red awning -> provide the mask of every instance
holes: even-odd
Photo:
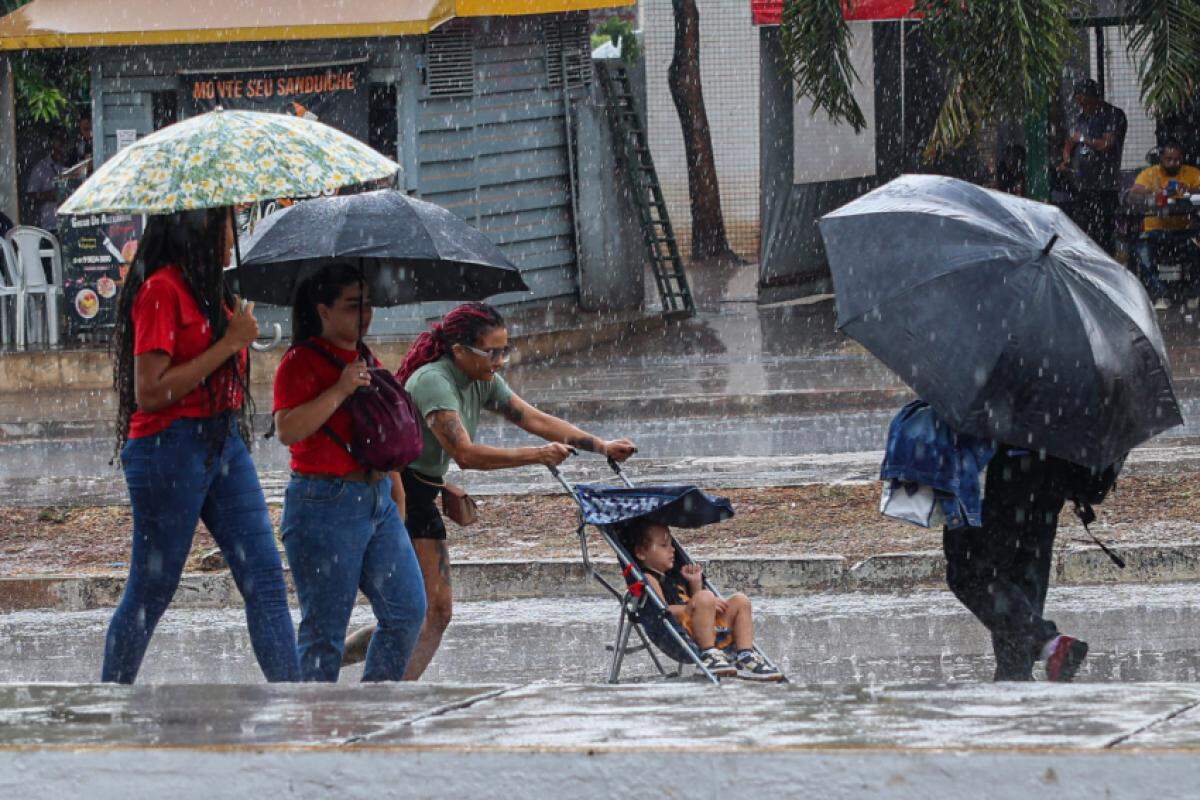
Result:
[[[915,0],[842,0],[846,20],[866,21],[879,20],[894,20],[911,17]],[[753,24],[758,25],[777,25],[781,23],[783,0],[750,0]]]

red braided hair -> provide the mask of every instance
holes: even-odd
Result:
[[[403,387],[413,373],[422,366],[432,363],[446,355],[454,344],[476,345],[481,336],[491,329],[506,327],[503,318],[495,308],[483,302],[473,302],[460,305],[445,315],[440,323],[434,324],[431,330],[421,334],[412,345],[396,374],[398,380]]]

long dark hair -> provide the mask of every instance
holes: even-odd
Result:
[[[141,238],[137,254],[118,299],[115,330],[112,341],[114,356],[114,385],[118,398],[116,433],[118,454],[128,437],[131,417],[136,407],[134,367],[134,331],[132,313],[137,294],[146,281],[158,270],[171,265],[178,267],[193,298],[210,325],[211,342],[219,341],[228,328],[227,309],[234,307],[235,298],[224,277],[224,268],[227,255],[224,234],[229,214],[228,208],[219,208],[150,216]],[[217,407],[217,389],[232,394],[240,389],[243,400],[239,413],[239,433],[249,442],[254,406],[250,391],[249,359],[243,371],[236,353],[203,382],[213,407]],[[220,445],[225,432],[214,430],[214,452]]]
[[[397,377],[402,387],[416,370],[443,357],[456,344],[475,345],[481,336],[493,329],[505,327],[504,319],[493,306],[479,301],[460,305],[444,316],[441,322],[434,325],[431,330],[423,333],[416,339],[397,372]]]
[[[346,262],[333,262],[325,266],[299,283],[296,289],[293,305],[292,322],[293,342],[298,343],[307,339],[320,336],[322,332],[322,324],[317,308],[317,304],[332,306],[341,295],[345,287],[362,282],[362,273],[356,265]]]

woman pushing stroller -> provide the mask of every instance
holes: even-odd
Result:
[[[562,464],[574,447],[625,462],[637,449],[629,439],[606,441],[552,415],[539,411],[512,391],[499,372],[512,355],[505,320],[493,306],[474,301],[457,307],[416,340],[396,375],[418,408],[425,446],[419,458],[401,472],[405,501],[405,521],[423,575],[428,611],[405,677],[412,680],[419,678],[435,654],[452,616],[450,565],[446,527],[435,501],[446,490],[445,477],[452,459],[461,469],[495,470],[521,466]],[[475,436],[482,409],[499,414],[526,431],[549,442],[543,446],[499,447],[476,443]],[[356,632],[346,644],[347,664],[373,636],[371,627]]]

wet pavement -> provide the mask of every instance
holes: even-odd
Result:
[[[715,426],[709,421],[663,420],[641,426],[602,424],[587,428],[601,436],[633,435],[643,452],[628,463],[629,476],[641,483],[689,483],[715,488],[875,482],[882,459],[882,436],[895,409],[874,413],[741,420]],[[75,441],[0,445],[0,492],[5,504],[32,506],[125,505],[128,501],[123,474],[112,464],[111,442]],[[1190,428],[1173,437],[1163,436],[1133,451],[1122,474],[1178,474],[1200,470],[1200,446]],[[544,468],[531,467],[494,471],[459,471],[453,467],[449,478],[477,495],[554,493],[561,490]],[[289,477],[286,453],[276,443],[256,444],[255,458],[267,502],[280,503]],[[566,461],[563,474],[574,483],[601,481],[615,477],[602,459],[588,453]],[[525,433],[507,426],[481,430],[480,441],[518,446],[537,442]],[[1200,426],[1200,412],[1193,417]]]
[[[718,688],[691,682],[624,686],[520,684],[503,685],[249,686],[0,685],[0,746],[108,744],[169,746],[256,745],[352,746],[357,744],[500,748],[716,748],[863,747],[965,749],[1053,747],[1090,750],[1154,746],[1167,735],[1175,748],[1200,749],[1200,688],[1175,683],[1125,687],[1118,703],[1108,687],[1093,685],[1012,684],[1001,686],[828,686],[732,684]]]
[[[755,599],[758,641],[796,683],[868,686],[901,683],[958,684],[988,682],[994,667],[984,630],[947,592],[928,590],[902,594],[843,593]],[[605,648],[614,637],[618,609],[612,600],[584,599],[540,599],[456,604],[454,620],[426,679],[440,683],[602,682],[608,658]],[[1092,648],[1079,679],[1090,683],[1200,682],[1200,584],[1054,588],[1047,608],[1061,629],[1088,640]],[[249,646],[243,612],[233,609],[169,610],[157,629],[140,678],[143,683],[254,683],[262,680]],[[95,681],[110,611],[82,612],[18,612],[0,616],[0,683]],[[656,674],[647,656],[631,654],[622,673],[632,680],[648,680]],[[361,677],[361,665],[346,668],[341,683],[353,683]],[[371,619],[368,608],[355,611],[355,624]]]
[[[1127,687],[1119,699],[1096,685],[976,687],[779,687],[667,685],[620,687],[534,685],[338,687],[198,686],[138,687],[0,686],[0,793],[99,798],[160,797],[542,797],[617,798],[636,793],[667,797],[724,798],[736,793],[780,797],[919,799],[976,796],[994,799],[1180,797],[1194,784],[1199,692],[1194,687],[1166,684]],[[105,736],[113,729],[123,734],[118,744]]]
[[[790,673],[791,684],[759,685],[728,679],[718,688],[692,678],[651,681],[646,662],[631,658],[631,681],[615,687],[601,683],[603,645],[613,631],[615,603],[530,601],[462,605],[427,679],[419,684],[363,685],[352,667],[339,685],[264,685],[251,660],[240,613],[169,612],[156,636],[140,683],[133,687],[92,684],[107,615],[19,613],[0,619],[0,794],[35,784],[52,795],[128,798],[131,785],[144,795],[186,796],[211,783],[210,798],[253,789],[288,796],[410,797],[509,796],[628,796],[622,775],[684,774],[704,787],[678,796],[723,797],[735,790],[770,789],[778,796],[919,798],[961,796],[965,787],[986,786],[988,798],[1175,796],[1194,781],[1200,738],[1200,586],[1053,589],[1049,608],[1062,627],[1089,639],[1094,649],[1077,684],[989,684],[988,641],[944,591],[894,595],[821,595],[759,603],[760,641]]]

